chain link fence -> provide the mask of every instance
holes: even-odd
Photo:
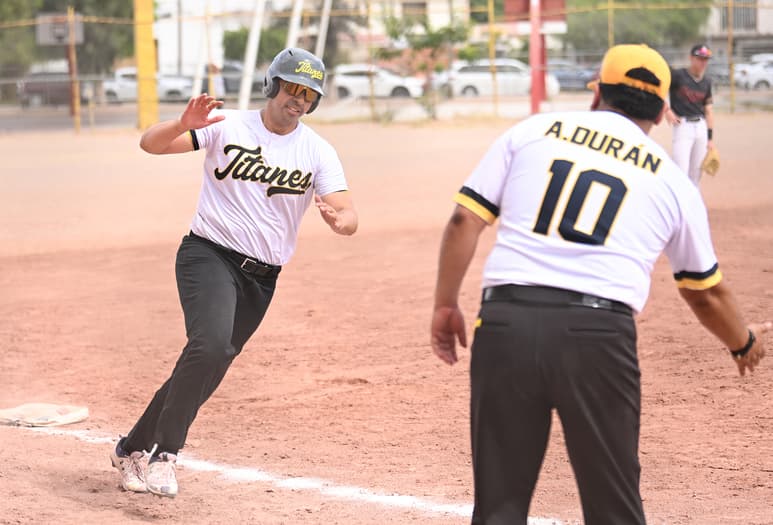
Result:
[[[771,104],[771,83],[741,84],[738,74],[753,61],[773,63],[773,1],[730,0],[725,2],[616,3],[610,0],[586,7],[543,13],[544,18],[587,28],[596,37],[570,46],[561,30],[546,35],[548,72],[560,77],[560,67],[570,70],[567,75],[585,74],[597,67],[609,43],[620,43],[621,35],[632,34],[632,20],[645,24],[657,19],[663,28],[678,13],[708,11],[707,21],[697,30],[698,40],[709,44],[715,52],[708,72],[721,94],[731,101],[731,111],[748,99],[764,110]],[[36,46],[41,28],[38,19],[0,21],[0,43],[11,44],[20,50],[15,58],[8,53],[0,56],[0,106],[31,109],[69,106],[74,78],[78,82],[83,111],[98,112],[116,102],[136,102],[136,73],[132,54],[134,20],[102,17],[97,13],[80,13],[86,39],[76,47],[78,71],[73,75],[65,41],[58,45]],[[528,63],[528,15],[490,14],[485,3],[479,6],[453,0],[438,2],[411,2],[395,4],[393,8],[366,0],[349,7],[334,2],[330,17],[336,44],[334,58],[326,58],[330,71],[341,62],[365,62],[391,66],[405,76],[423,76],[420,54],[407,49],[405,39],[390,39],[384,30],[388,16],[430,21],[430,25],[469,24],[468,41],[445,46],[433,66],[440,73],[459,57],[459,50],[477,47],[481,56],[511,57]],[[242,78],[241,62],[225,60],[221,42],[225,33],[249,27],[254,12],[248,10],[186,15],[171,11],[157,12],[156,48],[159,72],[156,78],[159,100],[174,103],[186,100],[193,93],[208,90],[207,64],[217,63],[225,97],[235,97]],[[320,6],[306,7],[302,13],[298,45],[313,50],[321,16]],[[676,68],[686,65],[690,43],[678,46],[664,44],[667,39],[653,36],[647,43],[659,50]],[[178,35],[176,43],[161,35],[173,30],[181,34],[199,34],[199,40],[218,44],[189,49]],[[265,25],[281,28],[289,24],[290,10],[268,11]],[[119,57],[107,65],[86,57],[98,56],[94,49],[115,49]],[[252,91],[255,98],[259,98],[263,64],[258,64]],[[573,87],[563,83],[559,97],[583,86],[575,80]],[[377,57],[392,56],[388,62]],[[391,53],[378,53],[387,48]]]

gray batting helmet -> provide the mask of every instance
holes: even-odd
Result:
[[[325,73],[325,66],[321,59],[308,51],[298,48],[287,48],[277,54],[268,68],[264,80],[264,86],[263,91],[265,96],[272,98],[278,94],[279,88],[278,79],[308,87],[321,96],[313,103],[307,113],[314,111],[318,105],[320,99],[324,94],[323,88]]]

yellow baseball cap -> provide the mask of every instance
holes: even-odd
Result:
[[[626,44],[615,46],[609,49],[603,58],[598,79],[587,84],[589,88],[594,89],[598,83],[616,85],[621,84],[654,94],[663,100],[667,100],[671,79],[670,67],[663,57],[656,51],[646,45]]]

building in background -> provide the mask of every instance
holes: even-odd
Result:
[[[234,31],[251,26],[257,0],[157,0],[154,30],[157,46],[159,72],[166,74],[193,75],[207,64],[214,64],[221,68],[224,63],[223,37],[226,31]],[[352,0],[350,13],[370,20],[368,27],[353,27],[354,39],[341,43],[353,60],[367,60],[370,47],[382,47],[394,44],[387,36],[384,21],[390,15],[399,18],[410,16],[426,16],[432,27],[442,27],[450,25],[453,20],[466,23],[469,19],[469,0],[388,0],[384,2],[373,0]],[[286,14],[292,7],[292,0],[266,0],[264,27],[268,26],[279,11],[289,21]],[[303,11],[318,14],[321,9],[322,0],[305,0]],[[318,27],[305,25],[300,32],[301,38],[317,35]],[[343,11],[341,7],[334,5],[333,16]]]
[[[163,74],[175,74],[193,76],[209,64],[214,64],[222,68],[224,61],[223,36],[226,31],[233,31],[250,26],[255,5],[255,0],[156,0],[156,21],[154,25],[154,35],[157,43],[158,63],[159,72]]]
[[[726,7],[712,7],[708,23],[707,34],[711,47],[719,54],[719,58],[727,58],[728,32],[732,18],[732,35],[735,59],[743,60],[755,54],[773,52],[773,0],[733,0],[732,17]]]

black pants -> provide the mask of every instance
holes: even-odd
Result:
[[[549,439],[552,412],[555,408],[562,424],[569,457],[579,489],[585,524],[625,525],[645,523],[639,488],[640,467],[638,459],[640,412],[640,372],[637,361],[635,324],[631,314],[556,301],[550,292],[541,297],[540,289],[534,288],[531,299],[523,301],[484,301],[480,310],[481,325],[476,329],[471,352],[471,435],[475,492],[475,502],[472,521],[474,525],[526,525],[530,503]]]
[[[278,271],[272,275],[259,277],[247,273],[240,268],[238,261],[225,250],[197,237],[189,235],[184,237],[177,253],[176,276],[179,296],[184,315],[188,340],[170,376],[157,392],[144,412],[122,444],[125,451],[149,450],[157,443],[159,452],[177,453],[184,445],[188,431],[199,409],[219,385],[231,363],[260,324],[268,308],[274,292]]]

